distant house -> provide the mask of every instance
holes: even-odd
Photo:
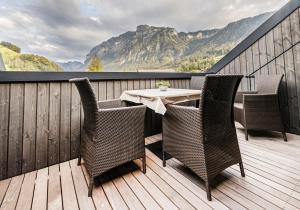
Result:
[[[2,56],[0,53],[0,71],[5,71],[6,70],[5,67],[4,62],[2,58]]]

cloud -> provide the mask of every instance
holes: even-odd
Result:
[[[22,48],[23,52],[44,55],[55,61],[80,60],[84,60],[86,55],[91,48],[112,36],[116,36],[124,32],[135,29],[137,25],[146,24],[157,26],[167,26],[176,28],[177,31],[194,31],[202,29],[223,27],[230,22],[246,17],[256,15],[264,12],[276,10],[285,4],[289,0],[267,0],[263,1],[259,0],[213,0],[209,1],[205,0],[153,0],[149,1],[133,0],[62,0],[58,1],[52,0],[0,0],[1,4],[0,11],[0,40],[10,41],[18,45]]]

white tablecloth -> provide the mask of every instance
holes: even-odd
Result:
[[[168,88],[166,91],[162,91],[158,89],[152,89],[132,90],[124,91],[120,97],[120,99],[124,101],[128,101],[136,103],[140,103],[145,105],[149,108],[153,110],[157,113],[164,115],[166,111],[166,104],[173,104],[200,99],[201,90],[179,89]]]

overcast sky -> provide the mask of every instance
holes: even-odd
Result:
[[[289,1],[287,0],[174,0],[0,0],[0,41],[8,41],[16,44],[22,48],[22,52],[43,55],[55,61],[59,61],[78,60],[83,61],[90,49],[109,38],[130,30],[135,30],[137,25],[146,24],[156,26],[167,26],[176,28],[177,31],[196,31],[202,29],[216,28],[223,27],[228,23],[242,18],[256,15],[265,12],[277,10]]]

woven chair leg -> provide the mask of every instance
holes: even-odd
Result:
[[[211,201],[212,200],[211,195],[211,190],[210,183],[208,182],[206,182],[206,186],[207,200]]]
[[[287,137],[285,132],[282,132],[283,138],[286,143],[287,141]]]
[[[92,196],[92,192],[94,183],[94,178],[92,178],[94,177],[90,178],[90,180],[88,188],[88,197],[91,197]]]
[[[81,155],[79,155],[77,164],[78,166],[81,165]]]
[[[145,175],[146,173],[146,157],[145,155],[142,159],[142,170]]]
[[[165,154],[164,150],[162,153],[163,158],[162,156],[163,160],[163,167],[167,166],[166,165]]]
[[[243,167],[243,162],[240,162],[239,165],[242,178],[243,177],[245,177],[244,166]]]
[[[248,140],[248,132],[246,128],[245,130],[245,138],[247,142]]]

